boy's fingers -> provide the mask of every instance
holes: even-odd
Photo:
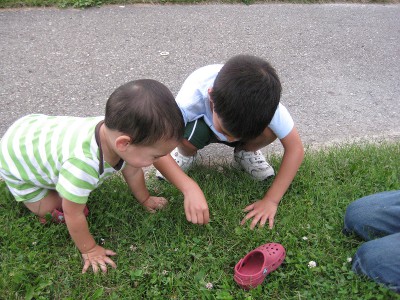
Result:
[[[156,210],[146,206],[147,207],[145,207],[148,212],[151,213],[155,213],[156,211]]]
[[[89,260],[85,260],[85,262],[82,270],[82,274],[86,273],[90,265],[90,261]]]
[[[197,224],[198,224],[198,217],[196,213],[195,212],[191,214],[193,215],[192,218],[192,223]]]
[[[107,267],[105,262],[99,262],[100,269],[101,269],[103,273],[106,273],[107,271]]]
[[[161,197],[157,197],[155,200],[155,209],[161,209],[165,207],[168,203],[168,202],[165,198]]]
[[[269,220],[269,228],[272,229],[273,227],[274,221],[274,217],[270,217]]]
[[[250,228],[250,229],[254,229],[259,221],[260,221],[260,216],[256,215],[251,223]]]
[[[254,210],[250,212],[242,219],[241,224],[242,225],[244,225],[246,222],[248,220],[255,216],[255,214],[256,214]]]
[[[87,272],[88,268],[91,266],[93,270],[94,274],[95,273],[99,272],[99,267],[103,273],[107,273],[107,265],[108,263],[111,267],[116,268],[116,265],[114,261],[110,258],[107,256],[113,256],[117,254],[117,253],[111,250],[107,249],[105,249],[105,254],[106,255],[102,256],[93,257],[89,259],[89,256],[86,254],[81,255],[84,259],[84,265],[82,270],[82,274]]]
[[[209,210],[207,209],[204,213],[204,224],[205,224],[209,223]]]
[[[188,222],[191,222],[191,216],[188,209],[185,207],[185,215]]]
[[[196,214],[197,220],[197,224],[203,225],[208,223],[209,221],[209,213],[208,209],[204,211],[200,211],[200,212]]]
[[[263,228],[265,225],[268,219],[268,217],[267,216],[263,216],[260,221],[259,226],[259,227]]]
[[[111,250],[107,249],[105,249],[105,252],[107,256],[113,256],[117,254],[117,253]]]
[[[158,202],[157,209],[161,209],[165,208],[165,206],[169,203],[167,202],[160,202],[159,204]]]
[[[245,210],[242,211],[246,212],[250,211],[254,209],[254,204],[252,204],[250,205],[243,209]]]
[[[205,224],[204,223],[203,213],[201,212],[196,215],[198,215],[197,218],[198,224],[203,225],[201,224]]]
[[[116,268],[117,267],[113,260],[112,260],[108,257],[107,257],[104,259],[105,263],[109,264],[112,268]]]
[[[272,229],[273,227],[274,221],[274,217],[264,216],[263,216],[260,221],[259,226],[259,227],[263,228],[267,222],[268,220],[269,229]]]
[[[92,268],[94,273],[97,273],[98,271],[98,267],[97,262],[93,261],[91,263]]]

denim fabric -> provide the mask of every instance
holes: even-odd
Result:
[[[353,271],[359,274],[365,275],[379,283],[385,284],[389,288],[400,293],[400,190],[398,191],[391,191],[370,195],[359,199],[350,204],[346,211],[344,223],[344,233],[355,233],[367,241],[357,251],[353,260]]]

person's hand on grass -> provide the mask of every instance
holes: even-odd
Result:
[[[208,205],[203,193],[200,188],[196,185],[194,185],[188,194],[184,193],[184,208],[186,217],[188,221],[194,223],[192,224],[197,224],[201,225],[209,223],[209,212]]]
[[[264,227],[268,219],[269,225],[269,229],[273,229],[274,220],[277,210],[279,204],[267,199],[263,199],[256,202],[248,206],[244,210],[244,212],[248,212],[241,222],[241,226],[245,224],[247,220],[253,218],[252,223],[251,221],[250,229],[254,229],[258,222],[260,227]]]
[[[161,173],[165,178],[168,181],[181,191],[184,196],[184,209],[187,220],[192,223],[201,225],[209,223],[209,211],[207,202],[202,191],[196,182],[185,174],[185,173],[177,164],[171,155],[166,155],[153,164]]]
[[[154,213],[158,210],[161,209],[163,209],[168,203],[168,201],[163,197],[149,196],[149,198],[145,200],[142,204],[149,212]]]
[[[86,272],[91,265],[92,268],[94,273],[97,273],[100,268],[102,272],[105,273],[107,272],[107,264],[111,266],[112,268],[116,268],[116,264],[114,262],[109,256],[113,256],[117,254],[113,251],[108,249],[106,249],[98,245],[91,249],[86,253],[82,253],[82,257],[84,261],[84,265],[82,271],[82,273],[86,273]]]

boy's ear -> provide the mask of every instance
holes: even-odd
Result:
[[[214,90],[210,87],[209,89],[208,87],[208,93],[210,101],[212,101],[211,96],[212,90]]]
[[[208,88],[208,94],[209,98],[208,96],[210,103],[210,108],[212,112],[214,109],[214,103],[212,97],[211,99],[212,88]]]
[[[115,145],[118,151],[124,152],[131,143],[131,138],[129,136],[125,135],[120,135],[122,136],[117,137],[115,141]]]

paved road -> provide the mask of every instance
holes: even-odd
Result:
[[[63,114],[81,116],[102,115],[107,98],[116,87],[132,79],[153,78],[165,83],[176,94],[184,80],[194,69],[207,64],[220,63],[239,53],[249,53],[267,58],[276,68],[283,83],[283,101],[294,118],[305,145],[318,145],[331,142],[373,137],[400,139],[400,5],[326,4],[322,5],[261,4],[249,5],[204,5],[154,5],[110,6],[84,10],[62,9],[40,9],[0,10],[0,137],[15,119],[29,113]],[[214,148],[220,156],[231,152]],[[279,142],[271,148],[279,150]]]

